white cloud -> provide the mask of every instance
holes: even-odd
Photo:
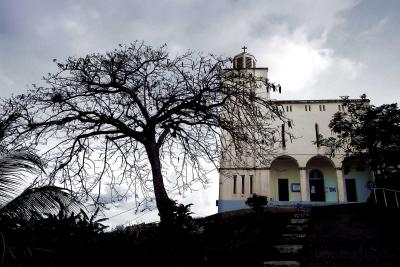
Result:
[[[256,52],[259,67],[264,66],[269,67],[269,75],[273,82],[277,82],[281,84],[285,91],[303,91],[315,85],[325,74],[334,70],[354,79],[358,77],[359,73],[363,70],[364,65],[349,58],[342,57],[335,54],[335,51],[327,46],[325,37],[310,39],[304,29],[300,29],[292,34],[282,35],[275,35],[264,43],[257,41]]]
[[[4,90],[8,90],[12,89],[15,85],[15,82],[11,79],[1,70],[0,71],[0,80],[1,88],[4,88]]]
[[[342,74],[346,76],[348,78],[354,80],[359,77],[361,73],[365,68],[367,66],[361,62],[352,61],[352,60],[345,58],[338,58],[334,60],[338,67],[338,70],[342,72]]]
[[[362,41],[366,41],[374,39],[377,35],[383,31],[389,20],[389,17],[387,16],[378,21],[378,23],[374,24],[369,28],[359,34],[359,40]]]
[[[270,39],[265,45],[264,52],[260,56],[260,62],[265,62],[270,69],[270,76],[275,81],[279,82],[286,90],[293,91],[303,90],[314,84],[319,77],[319,75],[331,66],[333,62],[333,51],[322,46],[320,41],[308,40],[306,35],[303,31],[299,31],[290,36],[279,36],[277,35]]]

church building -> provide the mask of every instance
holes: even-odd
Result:
[[[366,184],[373,179],[367,166],[361,162],[345,159],[343,154],[338,153],[333,157],[329,157],[325,147],[320,147],[318,141],[320,134],[327,138],[332,134],[328,125],[334,114],[345,110],[342,97],[337,99],[299,100],[276,100],[272,102],[280,107],[285,113],[286,117],[293,121],[293,127],[289,130],[295,138],[286,140],[284,132],[282,135],[281,146],[269,165],[259,167],[239,166],[231,163],[233,159],[221,161],[219,181],[219,199],[217,203],[219,212],[248,208],[244,202],[253,194],[267,196],[269,200],[269,205],[294,205],[299,203],[317,205],[321,205],[354,202],[366,202],[370,192]],[[233,58],[233,69],[251,70],[257,77],[268,78],[268,68],[256,68],[256,57],[246,52],[242,52]],[[269,93],[265,87],[256,91],[265,95],[269,98]],[[354,99],[350,101],[362,101],[359,99]],[[281,130],[285,132],[283,124]]]

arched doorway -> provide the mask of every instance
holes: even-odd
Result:
[[[306,167],[307,176],[309,183],[310,202],[338,202],[338,187],[337,182],[336,169],[334,164],[331,159],[325,156],[318,155],[313,157],[307,162]]]
[[[273,160],[270,167],[271,175],[271,197],[276,201],[281,201],[285,202],[290,201],[301,201],[300,184],[299,166],[295,158],[288,156],[280,156]]]
[[[324,177],[322,171],[318,169],[314,169],[309,172],[309,177],[310,197],[310,201],[315,201],[324,202],[325,200],[325,192]]]

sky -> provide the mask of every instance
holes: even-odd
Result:
[[[4,98],[25,92],[33,83],[40,84],[42,76],[55,71],[54,59],[61,61],[69,56],[83,56],[89,53],[104,52],[116,48],[118,44],[127,44],[139,40],[156,47],[166,43],[172,55],[190,50],[232,57],[240,52],[244,44],[256,58],[258,67],[269,67],[269,79],[282,85],[282,94],[271,96],[278,99],[327,99],[349,96],[354,99],[365,92],[373,105],[400,102],[400,15],[400,0],[285,0],[217,0],[213,1],[187,0],[68,0],[0,0],[0,97]],[[178,198],[185,203],[194,203],[193,210],[196,216],[202,216],[218,212],[214,202],[218,197],[218,175],[215,171],[211,176],[213,183],[204,190],[200,184],[195,192],[187,192],[184,199]],[[156,218],[156,213],[133,213],[132,202],[127,201],[109,209],[105,214],[110,217],[115,216],[109,220],[110,226],[131,224]]]

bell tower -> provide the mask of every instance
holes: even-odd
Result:
[[[254,56],[246,52],[247,47],[245,46],[242,47],[243,51],[243,52],[235,56],[233,60],[233,68],[236,69],[249,69],[256,68],[256,60]]]
[[[270,89],[266,86],[268,83],[268,68],[264,67],[256,67],[256,63],[257,61],[255,57],[251,54],[246,51],[248,47],[244,46],[242,48],[243,52],[242,52],[233,57],[233,66],[232,70],[236,71],[240,71],[242,73],[247,73],[247,75],[254,77],[256,82],[254,88],[252,88],[257,95],[266,99],[270,99]]]

